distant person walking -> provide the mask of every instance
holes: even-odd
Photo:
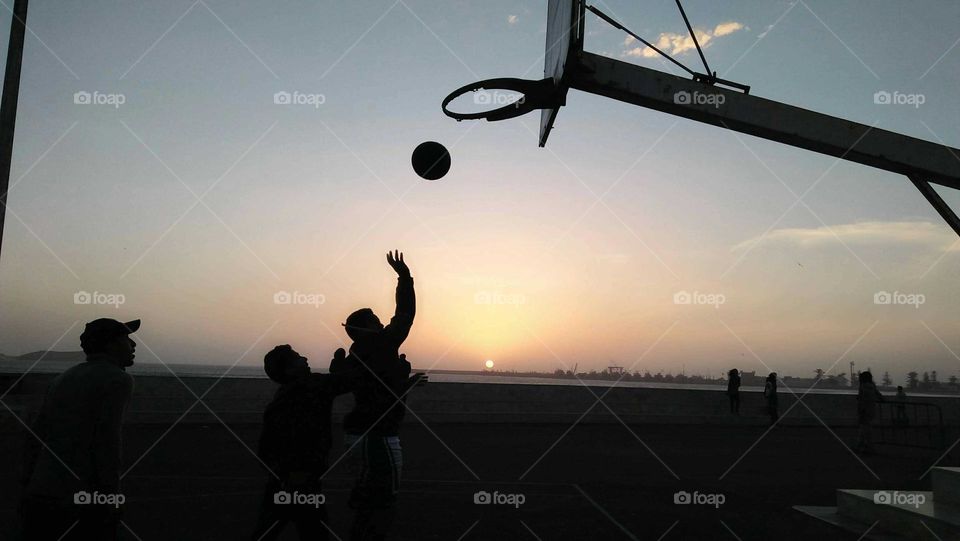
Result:
[[[740,403],[739,388],[741,384],[741,378],[738,369],[734,368],[728,372],[728,378],[727,393],[729,400],[731,413],[735,415],[739,416],[739,409]]]
[[[897,404],[895,410],[896,414],[895,423],[899,425],[908,425],[908,418],[906,412],[906,404],[907,396],[902,386],[897,386],[896,397]]]
[[[771,427],[777,422],[779,418],[777,388],[777,374],[774,372],[769,374],[766,380],[764,391],[764,396],[766,400],[767,410],[770,417]]]
[[[133,378],[124,370],[133,364],[136,343],[128,337],[140,327],[139,319],[125,323],[110,319],[98,319],[87,324],[80,338],[86,361],[68,369],[53,380],[48,389],[26,448],[22,481],[24,488],[20,511],[24,541],[92,540],[111,541],[116,539],[120,507],[126,498],[120,493],[121,420],[132,394]]]
[[[876,403],[883,401],[883,397],[879,392],[872,378],[872,374],[868,371],[859,373],[858,408],[858,419],[859,431],[858,440],[855,450],[863,454],[871,454],[874,452],[872,440],[872,423],[876,415]]]

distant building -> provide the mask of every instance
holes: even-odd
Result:
[[[765,385],[766,376],[758,376],[755,371],[741,371],[741,386],[759,386],[761,387]]]
[[[784,376],[782,379],[784,386],[791,388],[806,389],[816,384],[817,380],[816,378],[804,378],[788,376]],[[822,383],[818,384],[822,386]]]

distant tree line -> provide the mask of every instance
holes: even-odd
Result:
[[[613,369],[595,370],[575,373],[571,370],[557,369],[553,372],[484,371],[485,374],[521,377],[540,377],[577,380],[613,380],[681,384],[703,384],[725,386],[727,382],[726,376],[690,375],[658,372],[656,373],[635,371],[631,372],[613,366]],[[952,375],[945,382],[939,380],[937,370],[920,372],[912,371],[906,373],[905,390],[950,393],[960,393],[960,377]],[[827,374],[821,369],[815,369],[813,378],[802,378],[787,376],[782,378],[787,385],[796,387],[816,385],[818,388],[851,389],[851,381],[846,373]],[[745,371],[741,373],[743,386],[762,386],[765,375]],[[879,380],[880,386],[892,390],[897,386],[887,370]],[[858,380],[859,372],[854,375],[854,381]]]

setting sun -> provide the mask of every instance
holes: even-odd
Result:
[[[494,363],[493,361],[488,359],[488,360],[485,361],[485,366],[487,369],[491,369],[494,367]]]

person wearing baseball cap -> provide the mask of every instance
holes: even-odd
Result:
[[[100,318],[86,324],[84,332],[80,335],[81,345],[90,362],[91,356],[96,357],[91,360],[106,360],[123,369],[133,364],[136,343],[128,336],[138,330],[141,323],[139,319],[124,323],[108,318]]]
[[[24,489],[20,512],[24,540],[91,539],[116,539],[120,506],[126,498],[120,493],[121,421],[133,391],[133,378],[124,370],[133,364],[136,343],[129,336],[140,328],[140,320],[122,322],[107,317],[88,322],[79,339],[87,361],[70,368],[55,378],[49,387],[35,422],[25,455],[22,483]]]

